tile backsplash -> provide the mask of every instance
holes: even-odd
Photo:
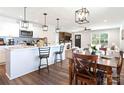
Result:
[[[6,45],[8,43],[8,39],[14,39],[14,45],[16,45],[22,43],[26,41],[28,43],[32,43],[32,41],[36,41],[35,42],[41,38],[27,38],[15,37],[10,37],[4,36],[0,36],[0,38],[3,38]]]

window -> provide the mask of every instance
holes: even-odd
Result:
[[[93,33],[92,36],[92,45],[99,45],[104,46],[108,45],[108,33]]]

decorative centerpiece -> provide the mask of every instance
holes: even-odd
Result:
[[[92,46],[91,48],[92,50],[91,54],[94,55],[95,55],[97,51],[96,46]]]

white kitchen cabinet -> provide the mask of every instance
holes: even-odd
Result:
[[[6,61],[6,55],[5,48],[1,46],[0,47],[0,64],[3,63],[7,62]]]
[[[39,62],[40,61],[38,55],[39,57],[39,54],[38,47],[25,47],[27,48],[21,47],[16,48],[18,47],[13,48],[15,47],[8,47],[5,49],[7,58],[6,65],[6,73],[7,77],[11,80],[24,75],[34,71],[38,70]],[[47,64],[51,65],[54,64],[55,52],[59,50],[60,49],[60,45],[52,45],[47,47],[50,47],[50,54],[48,59],[49,63]],[[65,60],[65,48],[62,55],[63,60]],[[43,64],[46,63],[46,60],[44,59],[42,60]],[[59,59],[59,56],[57,56],[58,58]],[[57,61],[59,62],[61,61]],[[43,68],[42,66],[41,68]]]
[[[39,26],[35,24],[34,26],[33,24],[33,38],[41,38],[42,36],[42,28]]]
[[[12,20],[7,18],[0,18],[0,36],[8,36],[15,37],[19,37],[19,24],[16,20]]]
[[[7,29],[9,36],[14,37],[19,37],[19,25],[17,24],[10,24],[10,26],[8,30]]]
[[[28,28],[22,28],[21,25],[21,21],[20,23],[20,27],[19,28],[20,30],[33,31],[33,24],[31,23],[30,22]]]
[[[37,24],[29,23],[29,28],[27,29],[23,28],[19,28],[22,30],[33,31],[33,38],[41,38],[41,32],[42,28]]]
[[[42,36],[42,29],[41,25],[33,23],[29,23],[29,28],[28,29],[22,28],[21,27],[20,21],[13,19],[12,19],[5,17],[0,17],[0,36],[16,37],[19,37],[19,30],[22,30],[33,31],[33,38],[41,38]]]

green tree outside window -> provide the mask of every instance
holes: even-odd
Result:
[[[108,34],[106,33],[102,33],[100,34],[92,34],[92,45],[98,45],[98,44],[102,45],[106,46],[104,45],[108,45]]]

